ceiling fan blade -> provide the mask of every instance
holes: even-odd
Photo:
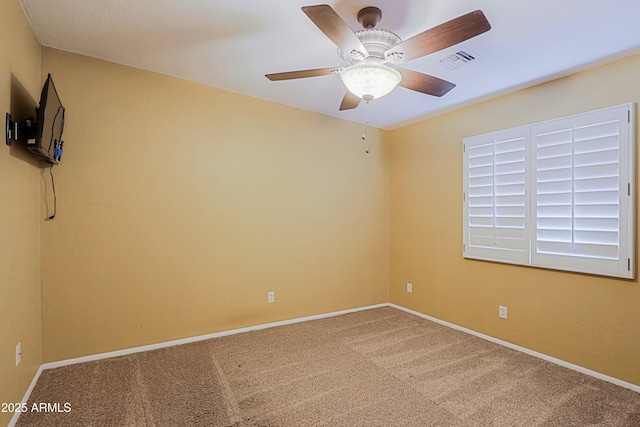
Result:
[[[456,85],[445,80],[440,79],[436,77],[411,70],[398,68],[397,70],[401,73],[402,79],[399,85],[403,87],[437,97],[441,97],[455,87]]]
[[[456,18],[425,31],[389,49],[385,52],[385,57],[391,61],[397,63],[406,62],[446,48],[464,41],[490,30],[491,26],[484,14],[481,10],[477,10]]]
[[[287,72],[268,74],[264,76],[273,81],[296,79],[312,77],[329,75],[333,74],[337,74],[342,69],[339,67],[333,67],[331,68],[327,68],[304,70]]]
[[[342,101],[339,109],[340,111],[354,109],[358,106],[361,100],[361,98],[355,95],[349,91],[346,91],[346,93]]]
[[[367,51],[363,45],[343,19],[328,5],[317,5],[315,6],[308,6],[302,7],[303,12],[308,16],[319,29],[341,49],[346,53],[350,53],[355,50],[368,57]]]

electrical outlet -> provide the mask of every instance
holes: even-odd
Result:
[[[275,292],[271,291],[269,292],[268,293],[268,303],[274,303],[275,301]]]
[[[408,282],[406,284],[406,289],[407,293],[412,293],[412,283]]]
[[[508,308],[505,306],[499,306],[499,317],[505,319],[507,319],[508,315]]]
[[[16,367],[20,364],[21,360],[22,353],[21,350],[21,342],[18,342],[15,349],[16,350],[15,357],[15,363]]]

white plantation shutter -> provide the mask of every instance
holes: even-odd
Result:
[[[629,247],[631,241],[628,230],[630,189],[629,148],[630,109],[627,105],[593,112],[532,126],[532,157],[535,162],[535,177],[533,181],[535,202],[532,214],[533,235],[532,264],[548,267],[615,275],[627,277],[631,271]]]
[[[463,253],[465,257],[630,278],[634,277],[633,259],[634,207],[632,184],[634,180],[634,115],[632,103],[551,121],[464,139],[464,238]]]
[[[528,259],[528,236],[526,214],[526,152],[528,144],[528,133],[526,128],[503,131],[498,135],[493,134],[470,138],[465,140],[465,204],[465,256],[486,259],[496,259],[522,263]]]

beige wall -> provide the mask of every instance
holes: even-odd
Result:
[[[44,49],[42,71],[51,73],[67,111],[64,160],[55,168],[59,216],[43,225],[43,361],[58,360],[292,318],[385,302],[388,298],[389,259],[388,155],[383,132],[371,128],[368,142],[373,151],[367,155],[360,137],[361,125],[153,73],[51,49]],[[276,303],[267,305],[267,291],[276,291]]]
[[[640,386],[640,323],[638,316],[640,289],[639,282],[462,259],[462,138],[619,104],[640,101],[640,56],[635,56],[487,102],[480,103],[391,132],[391,272],[390,301],[427,314],[635,384]],[[506,321],[498,318],[498,305],[508,306],[510,316]],[[413,282],[413,294],[405,293],[406,282]]]
[[[40,331],[40,228],[42,221],[40,196],[41,170],[38,164],[26,150],[16,145],[9,147],[5,145],[3,131],[0,160],[0,266],[0,402],[20,401],[40,364]],[[40,45],[32,32],[17,0],[0,0],[0,108],[3,122],[7,111],[19,119],[34,115],[41,86],[40,73]],[[15,347],[18,342],[22,344],[23,358],[21,364],[15,368]],[[11,414],[0,413],[0,425],[7,425]]]

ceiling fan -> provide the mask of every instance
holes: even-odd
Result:
[[[365,7],[359,11],[357,17],[364,29],[354,33],[340,16],[328,5],[302,6],[302,10],[321,31],[338,46],[338,56],[347,62],[350,66],[304,70],[269,74],[265,75],[269,80],[277,81],[338,74],[348,89],[340,105],[340,110],[355,109],[363,98],[367,102],[385,95],[398,86],[438,97],[442,96],[454,88],[455,84],[430,75],[395,66],[438,51],[472,38],[489,30],[491,26],[482,11],[478,10],[468,13],[425,31],[404,41],[397,35],[391,31],[375,28],[383,15],[378,7]]]

